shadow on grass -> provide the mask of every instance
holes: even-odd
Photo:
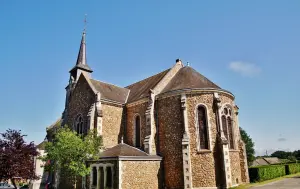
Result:
[[[261,182],[253,183],[242,185],[235,187],[229,188],[232,189],[246,189],[256,186],[261,186],[271,183],[285,179],[300,179],[300,173],[296,173],[298,174],[289,175],[277,178],[274,179]]]
[[[297,176],[293,177],[289,177],[295,179],[300,179],[300,176]]]

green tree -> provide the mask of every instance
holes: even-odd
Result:
[[[47,142],[45,146],[45,151],[47,154],[41,159],[46,162],[50,160],[55,163],[47,164],[45,168],[50,171],[55,171],[62,170],[68,177],[72,179],[73,183],[73,187],[76,188],[76,182],[78,176],[84,176],[90,173],[90,169],[86,165],[86,161],[89,160],[95,159],[98,157],[100,150],[102,146],[102,138],[97,136],[91,132],[86,136],[77,135],[77,133],[71,130],[67,127],[63,127],[65,128],[61,128],[56,132],[54,140],[51,142]]]
[[[297,150],[293,152],[293,154],[299,161],[300,159],[300,150]]]
[[[271,154],[271,157],[276,157],[280,159],[287,159],[291,156],[293,156],[292,152],[279,151],[275,151],[275,152]]]
[[[253,142],[251,137],[248,135],[244,129],[240,128],[240,133],[241,137],[245,144],[246,148],[247,159],[248,165],[255,160],[255,155],[254,157],[255,152],[254,147],[254,142]]]

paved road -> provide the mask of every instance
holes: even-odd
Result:
[[[282,180],[267,184],[263,186],[251,187],[251,189],[300,189],[300,176],[292,178],[287,178]]]

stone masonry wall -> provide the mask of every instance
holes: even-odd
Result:
[[[140,115],[141,123],[141,141],[142,149],[144,149],[144,140],[146,136],[146,123],[145,114],[148,104],[148,102],[143,102],[145,103],[138,104],[133,106],[127,107],[126,130],[126,143],[127,143],[132,146],[133,146],[134,142],[133,141],[134,127],[135,117],[137,114]]]
[[[184,129],[183,118],[181,110],[181,99],[180,95],[177,96],[160,99],[156,102],[158,107],[157,108],[158,123],[159,127],[158,131],[159,137],[159,148],[160,154],[163,158],[165,185],[167,189],[182,189],[184,186],[183,174],[182,151],[182,143],[181,145]]]
[[[229,153],[230,157],[231,173],[232,179],[232,183],[233,185],[237,185],[242,183],[241,174],[240,160],[239,155],[239,151],[232,151]]]
[[[217,136],[216,117],[213,111],[213,94],[195,94],[193,95],[187,95],[187,102],[188,122],[190,137],[190,147],[191,159],[192,171],[193,187],[216,187],[216,179],[215,166],[214,153],[219,153],[215,150],[216,138]],[[196,122],[195,117],[196,119],[195,111],[196,107],[201,103],[207,106],[208,117],[208,121],[210,125],[209,136],[211,145],[211,149],[201,152],[197,152],[196,129]]]
[[[125,108],[116,106],[105,104],[102,103],[102,109],[103,117],[102,124],[102,128],[103,144],[105,148],[109,148],[114,146],[120,143],[121,137],[122,132],[123,134],[123,121],[122,119],[124,118],[123,113],[124,113],[123,109]]]
[[[236,123],[236,114],[234,113],[234,107],[235,105],[234,100],[231,96],[224,94],[220,94],[220,97],[222,105],[225,104],[231,104],[229,105],[233,108],[232,112],[233,111],[232,117],[233,119],[233,128],[234,138],[235,148],[234,150],[230,150],[230,161],[231,169],[232,183],[233,185],[240,184],[243,182],[242,179],[242,175],[243,175],[247,174],[245,169],[241,168],[240,157],[241,150],[239,146],[240,136],[239,132],[238,123]]]
[[[94,93],[87,82],[84,77],[81,76],[78,81],[76,87],[72,93],[72,95],[68,106],[67,125],[72,128],[75,119],[78,114],[82,114],[85,124],[87,121],[87,115],[90,108],[93,103],[94,103],[95,99],[95,95]]]
[[[160,173],[160,161],[122,161],[122,176],[121,174],[122,180],[122,189],[140,189],[144,188],[151,189],[159,189],[159,180],[161,176]]]
[[[239,155],[240,159],[241,175],[241,180],[242,178],[241,182],[245,183],[249,183],[248,167],[247,162],[246,152],[245,145],[243,141],[240,141],[239,144]]]

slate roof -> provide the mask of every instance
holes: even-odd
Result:
[[[89,72],[92,72],[92,69],[86,64],[77,64],[79,65],[75,65],[70,71],[71,72],[76,69],[79,68],[80,68]]]
[[[169,71],[171,69],[167,69],[157,74],[123,88],[97,80],[91,79],[90,80],[95,89],[101,93],[101,98],[118,102],[122,104],[126,103],[130,103],[149,96],[149,91],[155,87],[163,78]],[[220,87],[192,68],[193,67],[185,66],[179,70],[176,74],[162,91],[161,93],[177,90],[186,89],[221,89]]]
[[[252,164],[252,166],[258,166],[265,165],[269,165],[269,163],[262,158],[260,158],[255,160],[254,160]]]
[[[267,157],[269,158],[264,158],[265,162],[266,161],[270,164],[276,164],[281,163],[280,159],[276,157]]]
[[[150,89],[153,89],[159,82],[168,72],[171,69],[168,69],[164,71],[150,77],[135,83],[130,85],[124,88],[130,89],[130,92],[127,103],[128,102],[133,102],[140,99],[148,96],[149,94]]]
[[[104,99],[111,100],[122,103],[122,104],[125,103],[129,92],[129,90],[125,88],[120,87],[110,84],[95,80],[91,79],[90,80],[91,82],[95,88],[95,89],[101,93],[101,98]]]
[[[119,144],[113,147],[108,149],[100,154],[100,157],[111,157],[130,156],[150,156],[147,153],[140,150],[136,148],[126,144],[122,143]]]
[[[175,90],[186,89],[206,89],[210,88],[215,89],[221,89],[220,87],[195,70],[191,67],[190,66],[186,66],[182,68],[181,68],[172,79],[164,89],[162,92],[162,93]]]

